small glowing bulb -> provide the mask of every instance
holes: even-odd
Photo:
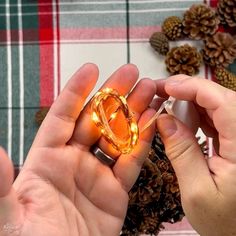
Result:
[[[95,101],[97,107],[99,105],[99,101]]]
[[[136,144],[138,140],[138,136],[135,134],[134,134],[132,142],[134,142],[131,144],[135,145],[136,145]]]
[[[109,122],[110,121],[116,118],[117,114],[117,112],[115,112],[111,114],[110,118]]]
[[[95,123],[99,122],[99,119],[95,111],[94,113],[93,111],[92,115],[92,119]]]
[[[109,93],[113,90],[110,88],[105,88],[104,91],[105,93]]]
[[[134,132],[138,132],[138,129],[137,124],[133,123],[131,123],[131,131]]]

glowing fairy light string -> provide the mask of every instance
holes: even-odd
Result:
[[[139,131],[137,123],[133,117],[133,115],[129,109],[128,105],[126,101],[125,97],[121,96],[116,90],[110,88],[106,88],[96,93],[91,102],[92,115],[92,119],[97,126],[100,130],[102,134],[109,143],[117,150],[124,154],[130,153],[133,149],[136,144],[137,144],[139,136]],[[127,124],[127,129],[128,136],[125,140],[119,137],[115,134],[111,128],[109,123],[116,118],[119,111],[122,111],[125,117]],[[172,114],[172,107],[175,101],[176,100],[171,97],[163,103],[156,113],[144,126],[141,131],[142,132],[148,128],[157,118],[161,114],[164,109],[170,114]],[[109,106],[104,111],[104,105],[106,101],[112,97],[118,105],[115,111],[111,113],[108,119],[106,115],[109,111],[111,112],[114,107],[114,103]]]
[[[121,96],[116,90],[110,88],[106,88],[96,93],[91,102],[92,115],[92,119],[97,126],[100,130],[105,139],[117,150],[124,154],[130,153],[132,151],[138,140],[139,134],[138,126],[130,110],[126,101],[125,97]],[[114,133],[109,124],[110,121],[116,119],[117,114],[120,110],[123,114],[127,123],[127,128],[126,132],[129,134],[125,140],[119,137]],[[105,102],[112,97],[118,105],[116,110],[107,118],[105,113],[111,108],[109,107],[105,112],[104,107]]]

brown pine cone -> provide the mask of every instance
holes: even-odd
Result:
[[[143,219],[144,219],[141,223],[139,227],[139,232],[142,232],[149,235],[151,234],[152,236],[155,232],[157,236],[157,234],[162,226],[160,224],[160,220],[158,214],[158,212],[154,212],[149,210],[150,209],[144,209],[143,212]]]
[[[223,86],[234,91],[236,91],[236,75],[232,73],[226,69],[221,67],[217,67],[215,70],[215,75],[217,79],[217,82]]]
[[[146,205],[151,202],[156,201],[158,201],[159,198],[162,185],[161,174],[158,168],[155,163],[153,163],[148,157],[145,161],[138,180],[140,184],[139,185],[135,185],[129,193],[129,204],[133,204]]]
[[[172,166],[164,151],[164,146],[161,140],[159,135],[157,134],[154,139],[152,143],[152,149],[154,150],[155,156],[148,156],[152,161],[156,163],[162,174],[162,179],[163,183],[161,193],[159,200],[156,204],[155,210],[158,210],[158,215],[161,222],[169,222],[173,223],[181,220],[184,214],[183,211],[180,198],[180,192],[176,175]]]
[[[216,34],[211,37],[206,38],[204,42],[204,47],[202,51],[204,62],[209,65],[213,67],[221,66],[226,67],[233,62],[236,57],[236,37],[234,37],[228,33],[218,32]]]
[[[171,49],[168,53],[166,57],[165,64],[166,62],[167,70],[172,74],[170,75],[179,74],[183,74],[190,75],[190,76],[198,73],[202,61],[202,57],[201,55],[196,48],[191,46],[187,44],[184,45],[179,47],[175,47]]]
[[[159,218],[159,214],[158,210],[153,210],[153,206],[152,205],[148,205],[144,207],[137,205],[129,205],[128,208],[128,212],[126,216],[125,222],[123,226],[121,236],[139,236],[144,234],[153,235],[158,235],[159,231],[164,228]]]
[[[168,53],[169,49],[169,42],[167,37],[161,32],[156,32],[154,33],[153,33],[149,40],[150,44],[154,50],[155,50],[162,55],[166,55]]]
[[[183,25],[182,24],[182,19],[176,16],[172,16],[165,19],[162,25],[162,30],[165,35],[171,40],[175,40],[181,38],[182,36]]]
[[[200,4],[198,5],[192,5],[191,8],[184,13],[183,26],[183,32],[190,38],[200,40],[198,39],[203,39],[208,36],[212,35],[217,31],[220,20],[216,12],[210,7],[204,4]]]
[[[230,27],[236,27],[236,1],[234,0],[219,0],[218,4],[218,8],[217,8],[221,23],[224,24],[228,25]]]

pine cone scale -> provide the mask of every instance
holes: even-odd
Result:
[[[218,13],[220,17],[221,22],[222,24],[226,24],[230,27],[235,27],[236,25],[236,1],[234,0],[219,0],[217,8],[218,9]]]

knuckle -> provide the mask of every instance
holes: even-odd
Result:
[[[197,152],[199,148],[197,144],[187,139],[181,141],[179,141],[171,145],[166,149],[166,153],[169,158],[171,162],[176,162],[183,159],[184,158],[189,155],[192,155]]]

